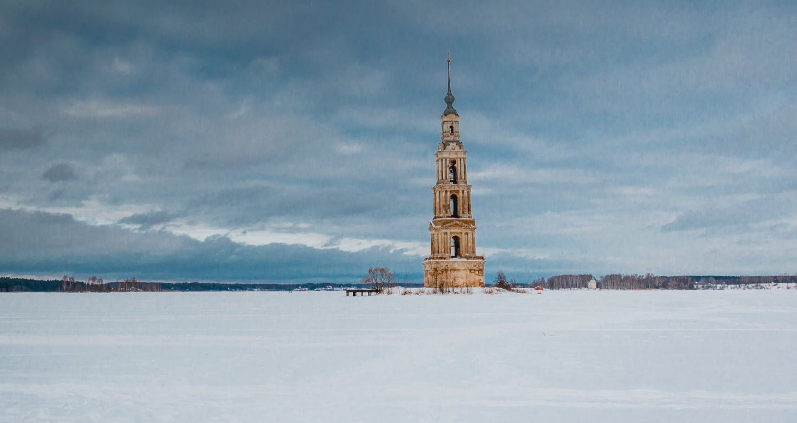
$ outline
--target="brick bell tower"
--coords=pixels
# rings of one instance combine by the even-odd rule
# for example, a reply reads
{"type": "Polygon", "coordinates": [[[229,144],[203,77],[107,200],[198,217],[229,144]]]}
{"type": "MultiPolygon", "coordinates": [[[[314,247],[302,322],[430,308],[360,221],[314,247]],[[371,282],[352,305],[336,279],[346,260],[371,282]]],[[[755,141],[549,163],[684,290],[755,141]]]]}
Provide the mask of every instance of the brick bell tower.
{"type": "Polygon", "coordinates": [[[466,152],[460,139],[459,126],[459,116],[453,105],[454,97],[451,91],[450,76],[450,56],[448,62],[448,92],[444,99],[447,105],[441,117],[441,139],[436,156],[437,183],[432,189],[433,193],[434,217],[429,226],[431,237],[431,255],[424,259],[424,287],[452,286],[484,287],[484,257],[476,255],[475,244],[475,221],[471,214],[471,187],[467,182],[466,152]]]}

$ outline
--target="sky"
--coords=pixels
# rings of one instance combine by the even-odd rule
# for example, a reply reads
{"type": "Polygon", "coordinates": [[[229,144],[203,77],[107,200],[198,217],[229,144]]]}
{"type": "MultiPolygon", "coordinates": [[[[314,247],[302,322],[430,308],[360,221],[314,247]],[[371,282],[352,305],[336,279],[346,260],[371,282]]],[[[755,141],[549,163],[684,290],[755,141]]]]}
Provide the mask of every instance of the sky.
{"type": "Polygon", "coordinates": [[[427,255],[440,116],[445,108],[447,53],[451,52],[451,84],[468,162],[478,253],[485,255],[488,284],[499,269],[520,280],[566,273],[636,273],[714,275],[797,274],[797,2],[507,1],[503,2],[369,1],[30,1],[0,1],[0,275],[47,277],[60,276],[239,282],[352,282],[364,277],[369,267],[390,267],[400,280],[422,282],[422,258],[427,255]]]}

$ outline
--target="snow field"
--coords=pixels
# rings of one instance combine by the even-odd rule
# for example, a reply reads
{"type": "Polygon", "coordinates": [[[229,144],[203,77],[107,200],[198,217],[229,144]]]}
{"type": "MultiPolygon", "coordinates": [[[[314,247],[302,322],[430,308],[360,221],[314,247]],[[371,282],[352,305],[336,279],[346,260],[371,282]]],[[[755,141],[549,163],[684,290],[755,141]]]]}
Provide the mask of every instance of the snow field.
{"type": "Polygon", "coordinates": [[[0,422],[293,422],[524,421],[565,422],[790,422],[797,421],[797,290],[767,291],[546,291],[542,294],[404,295],[348,297],[342,292],[249,292],[66,294],[0,294],[0,422]]]}

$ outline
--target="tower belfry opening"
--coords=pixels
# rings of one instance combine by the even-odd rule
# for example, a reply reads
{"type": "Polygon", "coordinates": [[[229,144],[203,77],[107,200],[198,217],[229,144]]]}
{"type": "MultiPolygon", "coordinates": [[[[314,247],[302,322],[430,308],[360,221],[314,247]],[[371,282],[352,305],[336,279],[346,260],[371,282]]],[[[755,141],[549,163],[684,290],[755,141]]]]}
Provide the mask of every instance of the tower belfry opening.
{"type": "Polygon", "coordinates": [[[458,212],[458,207],[457,196],[454,194],[452,194],[450,200],[450,211],[451,217],[459,217],[458,212]]]}
{"type": "Polygon", "coordinates": [[[460,257],[460,253],[459,238],[458,236],[453,236],[451,239],[451,256],[452,258],[456,258],[460,257]]]}
{"type": "Polygon", "coordinates": [[[471,214],[471,186],[467,182],[466,152],[460,139],[458,111],[453,107],[454,97],[451,91],[450,58],[448,58],[448,90],[444,99],[446,107],[441,116],[441,141],[435,154],[437,166],[437,181],[433,189],[433,204],[434,216],[429,226],[431,241],[431,255],[424,259],[424,286],[429,287],[456,286],[484,286],[484,257],[476,254],[475,245],[475,221],[471,214]]]}

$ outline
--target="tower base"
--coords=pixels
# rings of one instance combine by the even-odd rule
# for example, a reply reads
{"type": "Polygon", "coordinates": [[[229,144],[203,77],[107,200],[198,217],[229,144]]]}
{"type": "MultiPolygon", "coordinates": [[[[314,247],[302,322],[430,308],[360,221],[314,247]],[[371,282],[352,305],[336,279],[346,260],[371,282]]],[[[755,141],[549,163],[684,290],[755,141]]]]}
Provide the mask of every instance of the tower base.
{"type": "Polygon", "coordinates": [[[430,257],[423,260],[424,272],[424,286],[433,288],[438,287],[485,287],[484,270],[484,266],[485,262],[483,258],[463,259],[435,259],[430,257]]]}

